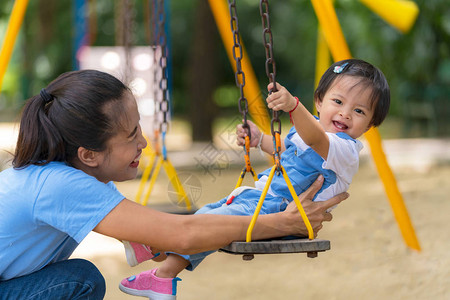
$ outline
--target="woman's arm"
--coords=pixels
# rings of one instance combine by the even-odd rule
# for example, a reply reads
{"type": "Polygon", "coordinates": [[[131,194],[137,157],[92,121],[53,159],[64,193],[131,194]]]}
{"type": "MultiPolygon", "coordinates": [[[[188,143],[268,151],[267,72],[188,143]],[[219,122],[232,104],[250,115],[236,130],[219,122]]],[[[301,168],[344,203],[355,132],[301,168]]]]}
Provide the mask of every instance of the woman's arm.
{"type": "MultiPolygon", "coordinates": [[[[252,216],[237,216],[215,215],[176,215],[159,212],[140,205],[129,200],[125,199],[115,207],[97,226],[94,231],[114,238],[142,243],[164,251],[172,251],[183,254],[189,254],[218,249],[236,240],[245,240],[246,232],[252,216]]],[[[291,203],[287,210],[281,213],[259,216],[252,235],[255,240],[288,235],[307,235],[307,230],[294,204],[291,203]]],[[[346,193],[341,194],[323,202],[312,202],[312,199],[323,183],[323,178],[321,177],[305,192],[299,196],[313,228],[316,233],[322,226],[322,221],[330,221],[333,216],[325,211],[348,197],[346,193]]]]}
{"type": "MultiPolygon", "coordinates": [[[[271,94],[267,97],[268,107],[277,111],[282,110],[286,112],[289,112],[294,109],[290,114],[297,132],[305,143],[312,148],[323,158],[326,160],[328,156],[329,144],[329,140],[323,128],[310,112],[299,102],[297,106],[297,99],[291,95],[287,89],[277,83],[277,87],[278,91],[271,94]]],[[[273,85],[271,82],[267,89],[272,89],[273,85]]]]}

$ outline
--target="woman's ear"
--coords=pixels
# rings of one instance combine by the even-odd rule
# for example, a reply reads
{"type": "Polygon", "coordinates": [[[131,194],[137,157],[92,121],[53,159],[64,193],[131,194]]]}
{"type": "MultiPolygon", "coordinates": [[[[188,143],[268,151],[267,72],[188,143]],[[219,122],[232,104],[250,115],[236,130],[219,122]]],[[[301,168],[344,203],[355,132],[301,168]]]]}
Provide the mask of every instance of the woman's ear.
{"type": "Polygon", "coordinates": [[[77,153],[78,160],[83,164],[90,167],[97,167],[100,163],[101,158],[102,160],[102,153],[90,150],[89,150],[83,147],[79,147],[77,153]]]}

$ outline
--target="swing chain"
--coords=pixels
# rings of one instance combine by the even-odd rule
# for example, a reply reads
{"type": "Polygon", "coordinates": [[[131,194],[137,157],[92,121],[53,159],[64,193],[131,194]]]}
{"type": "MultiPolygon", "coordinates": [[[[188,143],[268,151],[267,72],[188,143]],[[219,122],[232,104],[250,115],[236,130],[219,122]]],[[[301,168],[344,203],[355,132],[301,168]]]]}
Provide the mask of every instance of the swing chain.
{"type": "Polygon", "coordinates": [[[158,90],[158,86],[159,82],[158,78],[159,74],[158,60],[157,58],[159,54],[157,53],[158,49],[157,44],[158,46],[157,15],[156,9],[157,5],[156,1],[153,1],[153,4],[151,18],[151,27],[149,39],[151,40],[153,51],[153,62],[152,66],[153,80],[152,89],[154,101],[153,112],[153,122],[154,140],[155,150],[158,152],[159,147],[156,147],[157,143],[157,139],[159,138],[159,130],[160,130],[159,126],[158,117],[160,113],[159,110],[160,104],[159,106],[158,90]]]}
{"type": "MultiPolygon", "coordinates": [[[[270,24],[269,7],[268,0],[260,0],[260,13],[262,22],[263,32],[263,41],[265,49],[266,59],[265,65],[266,69],[266,74],[270,82],[274,84],[273,88],[268,92],[270,93],[278,91],[275,84],[276,82],[276,67],[275,60],[273,56],[273,38],[271,29],[270,24]]],[[[273,152],[275,164],[277,165],[277,171],[280,172],[281,170],[280,159],[281,143],[280,139],[281,129],[281,123],[278,111],[272,111],[271,132],[273,137],[274,153],[273,152]],[[274,129],[277,123],[277,130],[274,129]]]]}
{"type": "Polygon", "coordinates": [[[133,73],[132,75],[133,70],[131,66],[131,55],[132,45],[133,21],[133,4],[128,0],[122,1],[122,16],[123,24],[122,39],[122,43],[124,48],[125,56],[125,69],[124,80],[127,85],[132,81],[133,73]]]}
{"type": "MultiPolygon", "coordinates": [[[[230,20],[231,30],[233,34],[233,38],[234,44],[232,50],[234,61],[235,59],[236,67],[235,77],[236,85],[240,89],[239,107],[239,111],[242,115],[243,119],[243,127],[247,130],[250,141],[251,139],[251,135],[250,128],[247,121],[248,109],[248,102],[244,95],[245,75],[242,69],[243,48],[240,42],[239,27],[236,5],[236,0],[228,0],[229,7],[230,13],[230,20]]],[[[249,149],[245,149],[246,151],[249,149]]]]}
{"type": "Polygon", "coordinates": [[[168,116],[169,104],[167,70],[167,47],[165,29],[165,23],[166,19],[164,5],[164,0],[158,0],[157,15],[158,31],[157,38],[157,42],[159,43],[161,51],[159,63],[161,73],[161,77],[159,83],[159,87],[162,93],[162,96],[159,104],[160,106],[160,110],[162,113],[162,121],[160,125],[161,130],[163,134],[167,131],[168,127],[168,116]]]}
{"type": "MultiPolygon", "coordinates": [[[[260,13],[262,21],[263,31],[263,41],[265,49],[266,57],[265,67],[266,69],[266,74],[270,82],[276,82],[275,78],[276,76],[276,66],[275,61],[273,57],[273,38],[270,23],[269,11],[269,7],[268,0],[260,0],[260,13]]],[[[274,85],[273,92],[277,91],[274,85]]]]}
{"type": "Polygon", "coordinates": [[[153,76],[153,95],[154,99],[153,130],[153,144],[154,150],[157,155],[161,155],[160,134],[161,127],[160,124],[160,117],[161,113],[160,111],[161,105],[161,101],[158,88],[160,79],[159,78],[161,70],[160,70],[158,61],[159,61],[158,57],[160,54],[158,51],[158,36],[159,34],[157,30],[157,21],[156,8],[157,4],[154,0],[154,12],[152,18],[153,43],[153,62],[152,66],[153,76]]]}

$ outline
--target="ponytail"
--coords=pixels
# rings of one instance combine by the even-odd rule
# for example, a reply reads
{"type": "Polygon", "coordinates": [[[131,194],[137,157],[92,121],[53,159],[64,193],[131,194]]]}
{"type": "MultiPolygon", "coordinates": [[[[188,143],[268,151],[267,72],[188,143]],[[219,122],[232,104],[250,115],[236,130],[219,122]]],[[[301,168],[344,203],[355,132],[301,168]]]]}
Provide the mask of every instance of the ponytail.
{"type": "Polygon", "coordinates": [[[65,153],[63,141],[58,131],[48,117],[46,113],[48,106],[52,104],[43,99],[41,95],[37,95],[28,100],[23,110],[20,127],[14,158],[12,163],[15,168],[19,168],[24,167],[30,164],[34,164],[41,165],[47,162],[64,160],[62,153],[65,153]]]}
{"type": "Polygon", "coordinates": [[[65,73],[58,77],[37,95],[28,100],[24,107],[22,114],[19,133],[12,166],[16,168],[23,168],[31,164],[43,165],[53,161],[62,161],[70,164],[76,156],[79,147],[83,147],[89,150],[102,151],[106,149],[106,143],[117,131],[119,124],[117,120],[124,111],[121,101],[124,92],[129,90],[121,81],[110,75],[102,72],[91,70],[85,70],[65,73]],[[112,105],[113,109],[105,109],[105,105],[115,101],[118,105],[112,105]]]}

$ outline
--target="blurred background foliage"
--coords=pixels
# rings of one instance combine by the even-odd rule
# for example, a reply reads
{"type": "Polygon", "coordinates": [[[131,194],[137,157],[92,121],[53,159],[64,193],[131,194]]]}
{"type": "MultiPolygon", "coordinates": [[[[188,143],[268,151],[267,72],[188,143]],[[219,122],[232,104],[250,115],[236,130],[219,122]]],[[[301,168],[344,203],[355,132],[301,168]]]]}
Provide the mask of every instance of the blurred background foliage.
{"type": "MultiPolygon", "coordinates": [[[[336,0],[335,5],[339,20],[353,56],[371,62],[384,72],[391,86],[392,103],[389,119],[402,123],[401,136],[448,136],[450,132],[450,6],[449,0],[416,0],[420,10],[417,21],[409,33],[403,34],[386,23],[360,2],[353,0],[336,0]]],[[[173,87],[172,94],[174,116],[191,120],[194,140],[210,140],[212,124],[216,119],[239,115],[237,103],[239,92],[235,85],[234,75],[206,0],[195,0],[189,1],[171,0],[168,15],[170,32],[173,87]]],[[[13,121],[25,100],[37,92],[62,72],[72,70],[74,50],[73,41],[73,2],[68,0],[31,0],[4,80],[0,97],[0,121],[13,121]]],[[[315,57],[318,23],[310,0],[284,0],[270,2],[271,23],[274,39],[274,55],[277,66],[277,81],[285,86],[311,109],[314,84],[315,57]]],[[[258,0],[237,0],[240,33],[263,93],[268,82],[265,73],[265,53],[262,44],[262,31],[258,0]]],[[[116,35],[121,26],[117,19],[117,1],[101,0],[90,1],[94,8],[95,24],[91,24],[91,46],[110,46],[120,44],[116,35]]],[[[132,44],[137,45],[148,45],[148,27],[144,20],[148,12],[144,1],[133,1],[133,31],[132,44]]],[[[0,5],[0,39],[3,40],[14,0],[1,0],[0,5]]]]}

